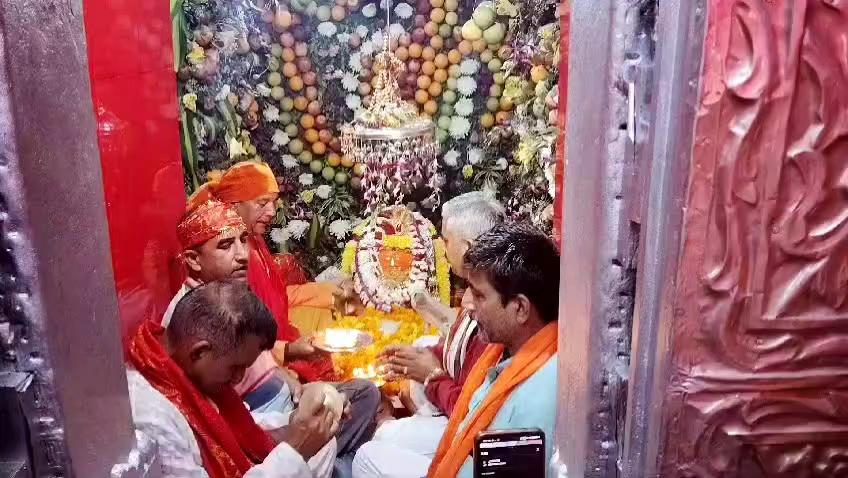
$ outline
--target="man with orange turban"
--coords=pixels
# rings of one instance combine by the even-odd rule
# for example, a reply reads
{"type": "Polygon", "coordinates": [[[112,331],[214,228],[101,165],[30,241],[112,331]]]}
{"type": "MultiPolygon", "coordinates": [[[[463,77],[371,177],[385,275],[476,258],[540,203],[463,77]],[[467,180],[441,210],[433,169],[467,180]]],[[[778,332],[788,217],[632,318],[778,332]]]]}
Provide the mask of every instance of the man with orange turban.
{"type": "Polygon", "coordinates": [[[299,331],[290,321],[290,309],[299,306],[309,306],[331,310],[343,293],[336,284],[315,282],[291,287],[280,264],[270,251],[263,237],[276,214],[276,204],[280,191],[275,175],[267,164],[251,161],[245,161],[234,165],[222,174],[215,175],[189,198],[188,206],[190,210],[212,197],[218,200],[232,205],[247,225],[249,253],[248,281],[250,286],[272,312],[278,322],[278,339],[287,345],[275,348],[274,352],[279,361],[285,358],[286,366],[296,372],[303,381],[332,380],[334,371],[331,360],[314,349],[307,340],[303,340],[299,331]]]}

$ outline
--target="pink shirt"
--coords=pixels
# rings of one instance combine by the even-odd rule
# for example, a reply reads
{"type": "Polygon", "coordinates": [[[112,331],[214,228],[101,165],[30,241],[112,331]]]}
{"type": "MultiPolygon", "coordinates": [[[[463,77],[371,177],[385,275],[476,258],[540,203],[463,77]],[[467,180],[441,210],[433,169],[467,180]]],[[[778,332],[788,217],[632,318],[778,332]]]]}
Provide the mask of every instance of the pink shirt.
{"type": "MultiPolygon", "coordinates": [[[[252,365],[246,370],[243,378],[234,388],[242,397],[254,390],[273,376],[278,366],[270,351],[263,351],[252,365]]],[[[177,303],[192,289],[185,282],[171,301],[163,316],[161,324],[164,328],[168,327],[177,303]]]]}

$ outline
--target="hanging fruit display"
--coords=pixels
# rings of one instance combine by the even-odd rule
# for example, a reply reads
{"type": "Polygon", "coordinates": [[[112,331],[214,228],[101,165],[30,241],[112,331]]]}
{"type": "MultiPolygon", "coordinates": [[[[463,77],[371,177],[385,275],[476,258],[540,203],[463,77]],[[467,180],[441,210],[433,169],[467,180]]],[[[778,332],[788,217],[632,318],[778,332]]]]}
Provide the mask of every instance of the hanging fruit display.
{"type": "MultiPolygon", "coordinates": [[[[369,102],[374,89],[373,60],[385,41],[406,69],[398,79],[400,95],[435,122],[442,201],[474,189],[490,190],[508,205],[511,213],[550,228],[547,210],[552,202],[553,162],[558,100],[559,31],[557,2],[549,0],[393,0],[178,0],[174,3],[175,69],[179,78],[181,125],[187,190],[191,191],[205,181],[207,173],[246,159],[266,161],[276,171],[283,192],[280,210],[269,237],[279,250],[293,252],[313,275],[338,262],[342,250],[363,211],[362,182],[366,167],[341,153],[340,127],[351,121],[369,102]]],[[[421,196],[413,207],[435,220],[439,205],[421,196]]]]}

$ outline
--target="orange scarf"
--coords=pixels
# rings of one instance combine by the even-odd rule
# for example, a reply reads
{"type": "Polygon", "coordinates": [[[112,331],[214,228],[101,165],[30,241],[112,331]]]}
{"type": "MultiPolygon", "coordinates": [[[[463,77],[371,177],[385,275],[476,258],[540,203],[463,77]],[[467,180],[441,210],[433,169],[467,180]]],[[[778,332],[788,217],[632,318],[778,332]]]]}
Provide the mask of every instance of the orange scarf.
{"type": "Polygon", "coordinates": [[[204,468],[211,478],[234,478],[243,476],[254,464],[262,462],[275,446],[273,441],[256,423],[234,389],[228,388],[210,400],[200,392],[167,353],[160,341],[164,328],[152,321],[146,321],[139,329],[129,346],[129,359],[133,366],[157,390],[161,393],[179,410],[191,427],[200,448],[204,468]]]}
{"type": "Polygon", "coordinates": [[[447,478],[456,476],[468,457],[472,454],[475,440],[478,433],[488,429],[497,414],[512,392],[542,367],[553,356],[557,354],[558,328],[557,321],[547,325],[530,339],[518,352],[513,359],[497,379],[487,395],[465,428],[461,431],[457,430],[467,416],[471,398],[484,381],[489,369],[497,365],[502,358],[504,346],[493,344],[488,346],[473,368],[464,385],[427,476],[431,478],[447,478]]]}

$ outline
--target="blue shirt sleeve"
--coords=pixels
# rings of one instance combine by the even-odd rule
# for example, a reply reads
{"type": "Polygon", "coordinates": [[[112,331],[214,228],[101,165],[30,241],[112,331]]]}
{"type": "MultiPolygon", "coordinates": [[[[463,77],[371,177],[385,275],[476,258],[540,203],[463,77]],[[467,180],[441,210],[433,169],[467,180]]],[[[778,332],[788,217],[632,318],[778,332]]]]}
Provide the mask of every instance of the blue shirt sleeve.
{"type": "MultiPolygon", "coordinates": [[[[553,450],[556,417],[557,377],[557,356],[555,355],[535,374],[512,393],[496,416],[489,430],[498,430],[532,428],[539,428],[545,433],[545,439],[546,464],[550,462],[553,450]]],[[[473,458],[469,456],[457,476],[463,478],[473,478],[473,458]]]]}

